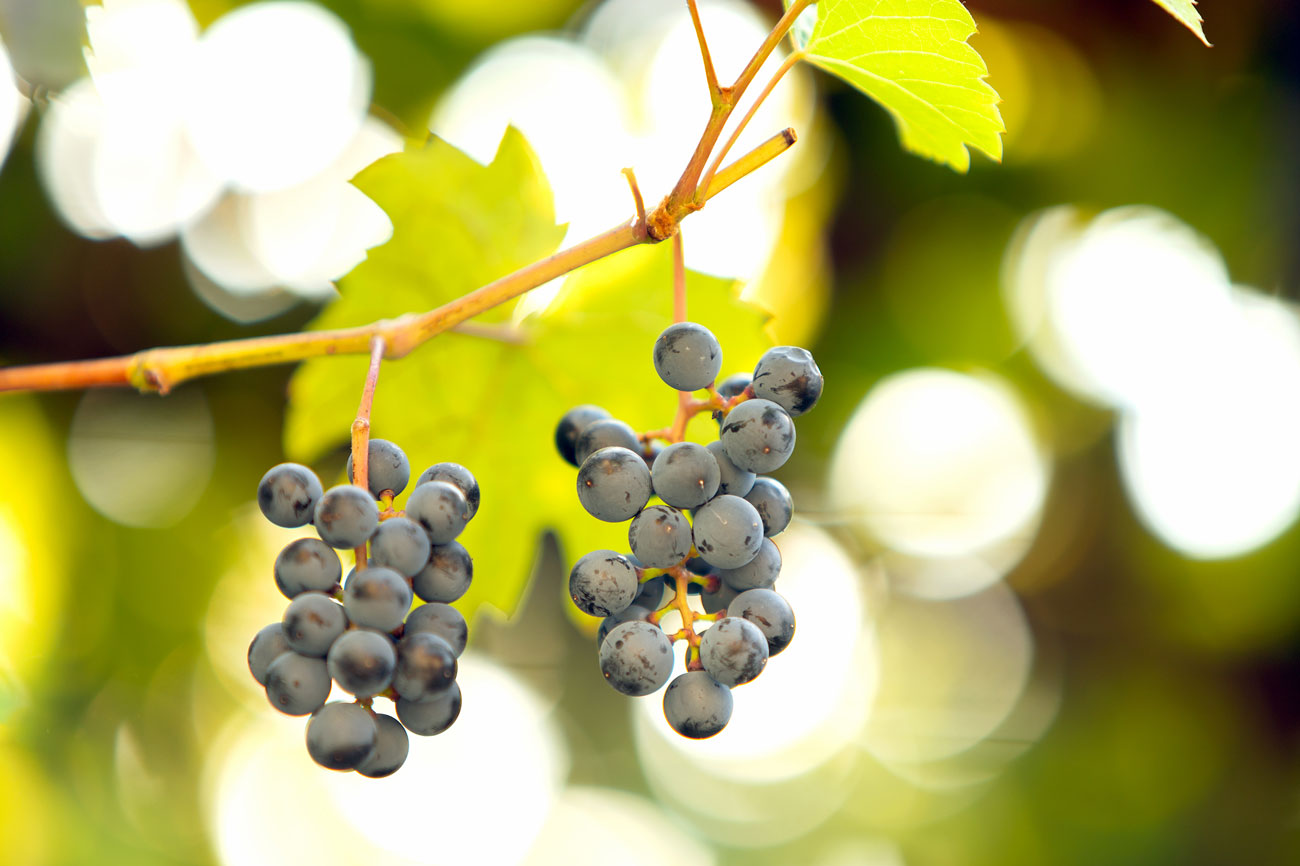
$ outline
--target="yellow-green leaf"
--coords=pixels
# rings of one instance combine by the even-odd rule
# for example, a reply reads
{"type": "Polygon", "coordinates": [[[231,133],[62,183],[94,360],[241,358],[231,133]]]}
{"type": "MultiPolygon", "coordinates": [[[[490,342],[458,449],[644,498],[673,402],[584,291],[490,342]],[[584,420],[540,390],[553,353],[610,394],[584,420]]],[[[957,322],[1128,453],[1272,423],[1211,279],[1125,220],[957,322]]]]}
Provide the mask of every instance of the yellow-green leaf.
{"type": "MultiPolygon", "coordinates": [[[[394,226],[391,240],[373,250],[340,284],[341,297],[312,324],[314,328],[334,328],[365,324],[380,318],[431,309],[555,251],[565,231],[555,224],[552,195],[535,154],[518,130],[508,128],[491,163],[485,167],[437,137],[381,159],[362,171],[352,182],[386,211],[394,226]]],[[[502,318],[509,310],[501,308],[486,318],[502,318]]]]}
{"type": "Polygon", "coordinates": [[[1187,27],[1207,46],[1211,45],[1204,33],[1202,25],[1203,19],[1196,8],[1198,0],[1155,0],[1156,3],[1167,11],[1187,27]]]}
{"type": "MultiPolygon", "coordinates": [[[[598,547],[627,550],[626,524],[605,524],[584,513],[576,498],[576,470],[557,455],[552,434],[562,413],[580,403],[599,403],[638,429],[662,428],[672,421],[677,396],[654,374],[652,342],[672,317],[671,249],[664,244],[625,251],[573,274],[546,313],[530,319],[506,341],[446,332],[405,358],[383,364],[372,412],[372,435],[394,441],[408,453],[414,475],[436,461],[457,461],[475,473],[482,491],[481,509],[461,538],[476,562],[473,586],[458,607],[467,615],[484,605],[511,613],[522,595],[543,533],[554,529],[569,560],[598,547]]],[[[551,251],[539,226],[550,220],[549,195],[537,194],[546,184],[529,160],[502,157],[523,143],[506,141],[491,167],[465,165],[463,156],[442,143],[391,158],[381,173],[389,181],[378,195],[394,221],[394,238],[345,281],[343,294],[316,325],[349,325],[428,307],[500,275],[499,267],[522,265],[551,251]],[[437,234],[422,236],[433,211],[453,202],[465,224],[487,226],[486,234],[446,253],[453,270],[433,274],[437,234]],[[370,268],[372,261],[385,261],[384,273],[403,286],[395,296],[370,268]],[[532,199],[531,205],[502,200],[518,194],[532,199]],[[503,208],[517,215],[499,224],[503,208]]],[[[363,357],[309,360],[293,375],[286,429],[286,451],[293,460],[313,461],[332,448],[345,447],[367,365],[363,357]]],[[[726,372],[751,369],[766,346],[763,314],[738,300],[734,283],[691,273],[687,281],[691,318],[710,327],[723,343],[726,372]]],[[[690,433],[704,440],[717,433],[706,416],[693,423],[690,433]]],[[[362,177],[362,186],[373,191],[377,167],[362,177]]]]}
{"type": "Polygon", "coordinates": [[[844,79],[881,104],[895,118],[904,148],[964,172],[969,168],[969,146],[995,159],[1001,159],[1004,125],[997,107],[998,95],[985,79],[988,73],[985,61],[967,41],[977,28],[961,0],[819,0],[817,24],[805,49],[808,61],[844,79]]]}

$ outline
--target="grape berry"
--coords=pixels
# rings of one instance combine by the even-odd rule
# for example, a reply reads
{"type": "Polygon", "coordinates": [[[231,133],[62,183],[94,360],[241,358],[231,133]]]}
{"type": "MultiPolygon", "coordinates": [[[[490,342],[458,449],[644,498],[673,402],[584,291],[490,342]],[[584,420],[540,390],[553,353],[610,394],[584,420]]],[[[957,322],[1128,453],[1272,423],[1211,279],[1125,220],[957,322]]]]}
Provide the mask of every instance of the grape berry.
{"type": "Polygon", "coordinates": [[[809,411],[821,396],[824,380],[810,352],[788,345],[767,350],[751,373],[735,373],[715,386],[723,352],[714,335],[698,323],[670,325],[655,342],[652,361],[662,381],[681,392],[708,390],[707,399],[682,401],[673,427],[640,435],[599,406],[581,405],[563,415],[554,434],[559,455],[578,469],[577,498],[592,517],[608,522],[629,521],[629,555],[601,549],[580,557],[569,575],[569,593],[582,612],[603,618],[598,629],[600,672],[615,690],[631,696],[649,695],[667,684],[662,703],[668,725],[685,737],[700,739],[718,734],[732,717],[732,688],[753,681],[794,638],[795,618],[788,602],[773,589],[781,568],[781,553],[771,538],[789,526],[793,511],[791,496],[782,483],[764,474],[779,469],[793,453],[796,437],[793,417],[809,411]],[[689,416],[711,410],[719,424],[719,438],[705,446],[682,441],[689,416]],[[673,679],[672,642],[687,641],[687,671],[673,679]],[[680,611],[684,626],[671,636],[658,623],[669,610],[680,611]]]}
{"type": "MultiPolygon", "coordinates": [[[[311,468],[289,462],[270,469],[259,483],[257,498],[263,514],[275,525],[292,528],[312,524],[320,538],[303,537],[288,544],[275,559],[274,581],[289,603],[281,621],[262,628],[248,649],[248,667],[274,707],[287,715],[310,716],[306,735],[308,754],[324,768],[355,771],[370,778],[386,777],[401,767],[409,751],[408,731],[425,737],[443,732],[453,724],[460,712],[461,694],[456,682],[457,660],[467,644],[468,628],[464,617],[450,605],[468,591],[472,578],[472,559],[456,538],[478,510],[481,491],[470,471],[455,463],[437,463],[420,475],[403,511],[394,510],[393,500],[410,482],[410,464],[400,448],[387,440],[369,440],[367,489],[349,483],[325,490],[311,468]],[[355,549],[360,563],[343,579],[338,549],[355,549]],[[373,711],[375,696],[394,700],[397,718],[373,711]],[[333,682],[356,699],[326,703],[333,682]],[[425,602],[411,609],[415,595],[425,602]]],[[[633,575],[628,601],[638,588],[633,575]]],[[[351,457],[346,472],[354,478],[351,457]]]]}

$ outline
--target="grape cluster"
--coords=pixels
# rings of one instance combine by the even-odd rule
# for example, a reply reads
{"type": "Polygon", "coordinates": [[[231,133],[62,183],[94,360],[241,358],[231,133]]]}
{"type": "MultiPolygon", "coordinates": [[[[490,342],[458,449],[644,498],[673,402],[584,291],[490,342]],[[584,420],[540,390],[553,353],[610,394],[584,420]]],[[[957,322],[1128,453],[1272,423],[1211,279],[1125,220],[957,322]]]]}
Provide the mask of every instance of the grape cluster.
{"type": "Polygon", "coordinates": [[[699,324],[685,322],[672,325],[657,338],[652,357],[661,380],[680,392],[708,391],[707,400],[681,399],[677,422],[666,430],[640,434],[599,407],[585,404],[568,411],[559,422],[554,438],[560,455],[578,468],[577,496],[590,515],[607,522],[629,521],[630,555],[604,549],[584,555],[568,576],[570,596],[580,611],[603,618],[598,631],[600,668],[605,678],[617,691],[632,696],[649,695],[668,682],[674,668],[673,641],[688,641],[687,669],[669,684],[663,699],[667,723],[683,736],[699,739],[717,735],[731,718],[733,687],[752,681],[792,640],[796,623],[790,605],[773,588],[781,568],[781,554],[772,539],[789,525],[793,510],[790,494],[780,482],[765,475],[781,467],[793,453],[796,436],[793,418],[814,407],[825,382],[809,351],[788,345],[767,350],[751,373],[735,374],[714,387],[723,360],[717,337],[699,324]],[[705,446],[681,440],[689,414],[711,410],[719,424],[719,439],[705,446]],[[683,629],[670,636],[658,623],[673,608],[682,613],[683,629]],[[703,615],[687,603],[689,594],[698,594],[703,615]]]}
{"type": "MultiPolygon", "coordinates": [[[[457,661],[468,640],[467,622],[451,604],[465,594],[472,580],[472,560],[456,539],[477,511],[481,494],[473,474],[456,463],[438,463],[420,475],[401,512],[393,509],[393,498],[407,487],[411,471],[406,455],[392,442],[372,438],[368,448],[368,490],[351,483],[324,490],[316,474],[306,466],[287,462],[271,468],[258,484],[258,504],[269,521],[284,528],[313,525],[319,537],[302,537],[288,544],[275,559],[273,580],[289,601],[282,620],[266,626],[254,638],[248,650],[248,667],[274,707],[287,715],[310,716],[306,731],[307,752],[321,766],[377,778],[394,773],[405,761],[409,747],[407,732],[431,737],[448,729],[460,714],[461,694],[456,681],[457,661]],[[353,568],[344,580],[338,549],[353,549],[363,567],[353,568]],[[395,701],[396,718],[372,710],[375,696],[395,701]],[[356,699],[326,703],[333,682],[356,699]],[[412,610],[413,596],[425,602],[412,610]]],[[[353,481],[352,458],[348,459],[348,478],[353,481]]]]}

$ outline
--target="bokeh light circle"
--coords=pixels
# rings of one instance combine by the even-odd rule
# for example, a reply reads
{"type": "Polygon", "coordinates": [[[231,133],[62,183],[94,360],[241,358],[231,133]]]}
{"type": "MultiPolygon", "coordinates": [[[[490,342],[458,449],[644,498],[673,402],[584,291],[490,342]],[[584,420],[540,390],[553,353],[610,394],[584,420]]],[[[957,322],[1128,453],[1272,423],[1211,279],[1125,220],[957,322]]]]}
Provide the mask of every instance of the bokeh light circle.
{"type": "MultiPolygon", "coordinates": [[[[210,755],[208,816],[219,862],[231,866],[270,866],[274,864],[368,862],[379,852],[387,864],[453,866],[473,862],[512,864],[523,860],[546,821],[567,772],[567,753],[543,702],[508,671],[470,652],[460,658],[458,681],[465,698],[461,716],[450,730],[434,738],[411,736],[409,757],[400,771],[379,783],[356,774],[325,771],[312,762],[303,746],[305,719],[281,716],[267,706],[255,716],[240,718],[210,755]],[[508,816],[509,832],[501,832],[502,815],[508,816]]],[[[375,705],[382,713],[392,708],[386,700],[375,705]]]]}
{"type": "Polygon", "coordinates": [[[368,61],[358,52],[344,22],[315,3],[287,1],[249,4],[225,14],[202,35],[194,61],[193,97],[187,121],[188,134],[203,161],[216,174],[244,191],[266,191],[293,186],[323,170],[342,153],[359,129],[370,100],[371,73],[368,61]]]}
{"type": "Polygon", "coordinates": [[[935,597],[956,596],[977,590],[995,580],[1022,555],[1034,533],[1048,487],[1048,468],[1025,411],[1012,390],[997,378],[924,368],[897,373],[880,381],[863,400],[844,429],[833,455],[830,484],[833,506],[885,545],[904,556],[955,560],[1010,544],[1010,549],[979,580],[971,581],[972,573],[952,574],[953,582],[943,579],[943,569],[932,572],[937,579],[913,581],[920,594],[935,597]]]}
{"type": "Polygon", "coordinates": [[[105,107],[93,83],[84,77],[50,99],[50,106],[38,129],[36,159],[38,174],[59,218],[71,229],[84,237],[98,239],[113,237],[115,231],[99,204],[93,178],[93,168],[96,143],[105,121],[105,107]]]}
{"type": "Polygon", "coordinates": [[[18,89],[14,70],[7,49],[0,39],[0,166],[2,166],[25,114],[27,102],[18,89]]]}
{"type": "Polygon", "coordinates": [[[155,396],[113,391],[88,391],[77,406],[68,437],[68,464],[78,491],[103,516],[121,524],[140,527],[168,527],[182,520],[198,501],[209,481],[215,457],[214,431],[210,410],[201,389],[187,388],[161,399],[155,396]]]}
{"type": "Polygon", "coordinates": [[[1140,517],[1158,537],[1186,556],[1211,559],[1242,555],[1272,540],[1294,523],[1300,511],[1300,400],[1300,321],[1295,310],[1281,302],[1250,291],[1236,291],[1229,311],[1201,333],[1203,349],[1192,365],[1182,371],[1184,378],[1121,416],[1117,449],[1123,481],[1140,517]]]}
{"type": "Polygon", "coordinates": [[[1007,267],[1009,303],[1018,330],[1051,375],[1083,397],[1109,406],[1132,407],[1186,379],[1183,372],[1204,351],[1206,337],[1231,310],[1231,288],[1223,258],[1207,240],[1166,212],[1151,207],[1133,206],[1108,211],[1082,226],[1072,208],[1054,209],[1031,219],[1012,248],[1007,267]]]}
{"type": "Polygon", "coordinates": [[[717,861],[710,849],[674,823],[673,818],[651,801],[624,791],[609,788],[571,787],[564,790],[552,808],[545,825],[524,861],[524,866],[608,866],[611,862],[624,866],[659,866],[667,861],[684,866],[710,866],[717,861]]]}
{"type": "Polygon", "coordinates": [[[1001,581],[973,595],[947,600],[923,600],[896,595],[878,618],[880,681],[863,736],[863,746],[884,765],[911,765],[947,759],[973,748],[1000,727],[1017,707],[1028,684],[1034,660],[1034,642],[1018,599],[1001,581]]]}

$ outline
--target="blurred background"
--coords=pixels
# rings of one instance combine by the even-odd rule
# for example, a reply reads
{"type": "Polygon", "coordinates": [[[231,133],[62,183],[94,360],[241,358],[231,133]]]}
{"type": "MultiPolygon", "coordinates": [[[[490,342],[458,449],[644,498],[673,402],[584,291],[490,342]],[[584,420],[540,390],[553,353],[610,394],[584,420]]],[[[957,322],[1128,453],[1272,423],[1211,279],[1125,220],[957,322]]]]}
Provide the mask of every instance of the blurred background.
{"type": "MultiPolygon", "coordinates": [[[[568,610],[563,539],[522,533],[483,510],[491,543],[537,552],[519,604],[477,609],[463,666],[464,714],[446,735],[414,742],[406,768],[380,782],[318,770],[302,749],[302,721],[272,712],[244,665],[248,640],[284,606],[269,577],[274,554],[295,533],[269,529],[251,503],[261,473],[283,459],[288,367],[203,379],[164,399],[111,391],[0,397],[0,861],[17,864],[433,863],[621,863],[961,866],[965,864],[1300,864],[1300,166],[1300,6],[1275,0],[1204,1],[1209,49],[1148,0],[978,0],[969,4],[1008,128],[1002,165],[978,157],[965,177],[902,153],[888,115],[854,91],[807,69],[790,76],[753,123],[752,142],[793,124],[798,147],[686,222],[688,265],[743,284],[743,297],[774,314],[766,338],[811,347],[828,382],[818,411],[799,419],[799,451],[778,475],[795,494],[797,522],[780,540],[798,637],[756,682],[736,691],[733,723],[713,741],[683,741],[664,725],[658,696],[627,700],[600,681],[590,625],[568,610]]],[[[670,186],[708,111],[690,23],[680,2],[377,0],[241,3],[225,0],[0,0],[0,362],[30,364],[302,329],[336,294],[336,282],[393,231],[386,215],[346,181],[365,165],[431,130],[485,162],[510,122],[527,135],[554,190],[556,215],[575,241],[630,215],[620,167],[633,164],[650,201],[670,186]]],[[[779,12],[779,2],[702,2],[722,76],[739,68],[779,12]]],[[[514,311],[524,327],[554,296],[543,288],[514,311]]],[[[328,485],[342,476],[343,452],[314,463],[328,485]]],[[[401,442],[418,466],[442,458],[431,444],[401,442]]],[[[674,400],[665,390],[653,415],[668,423],[674,400]]]]}

